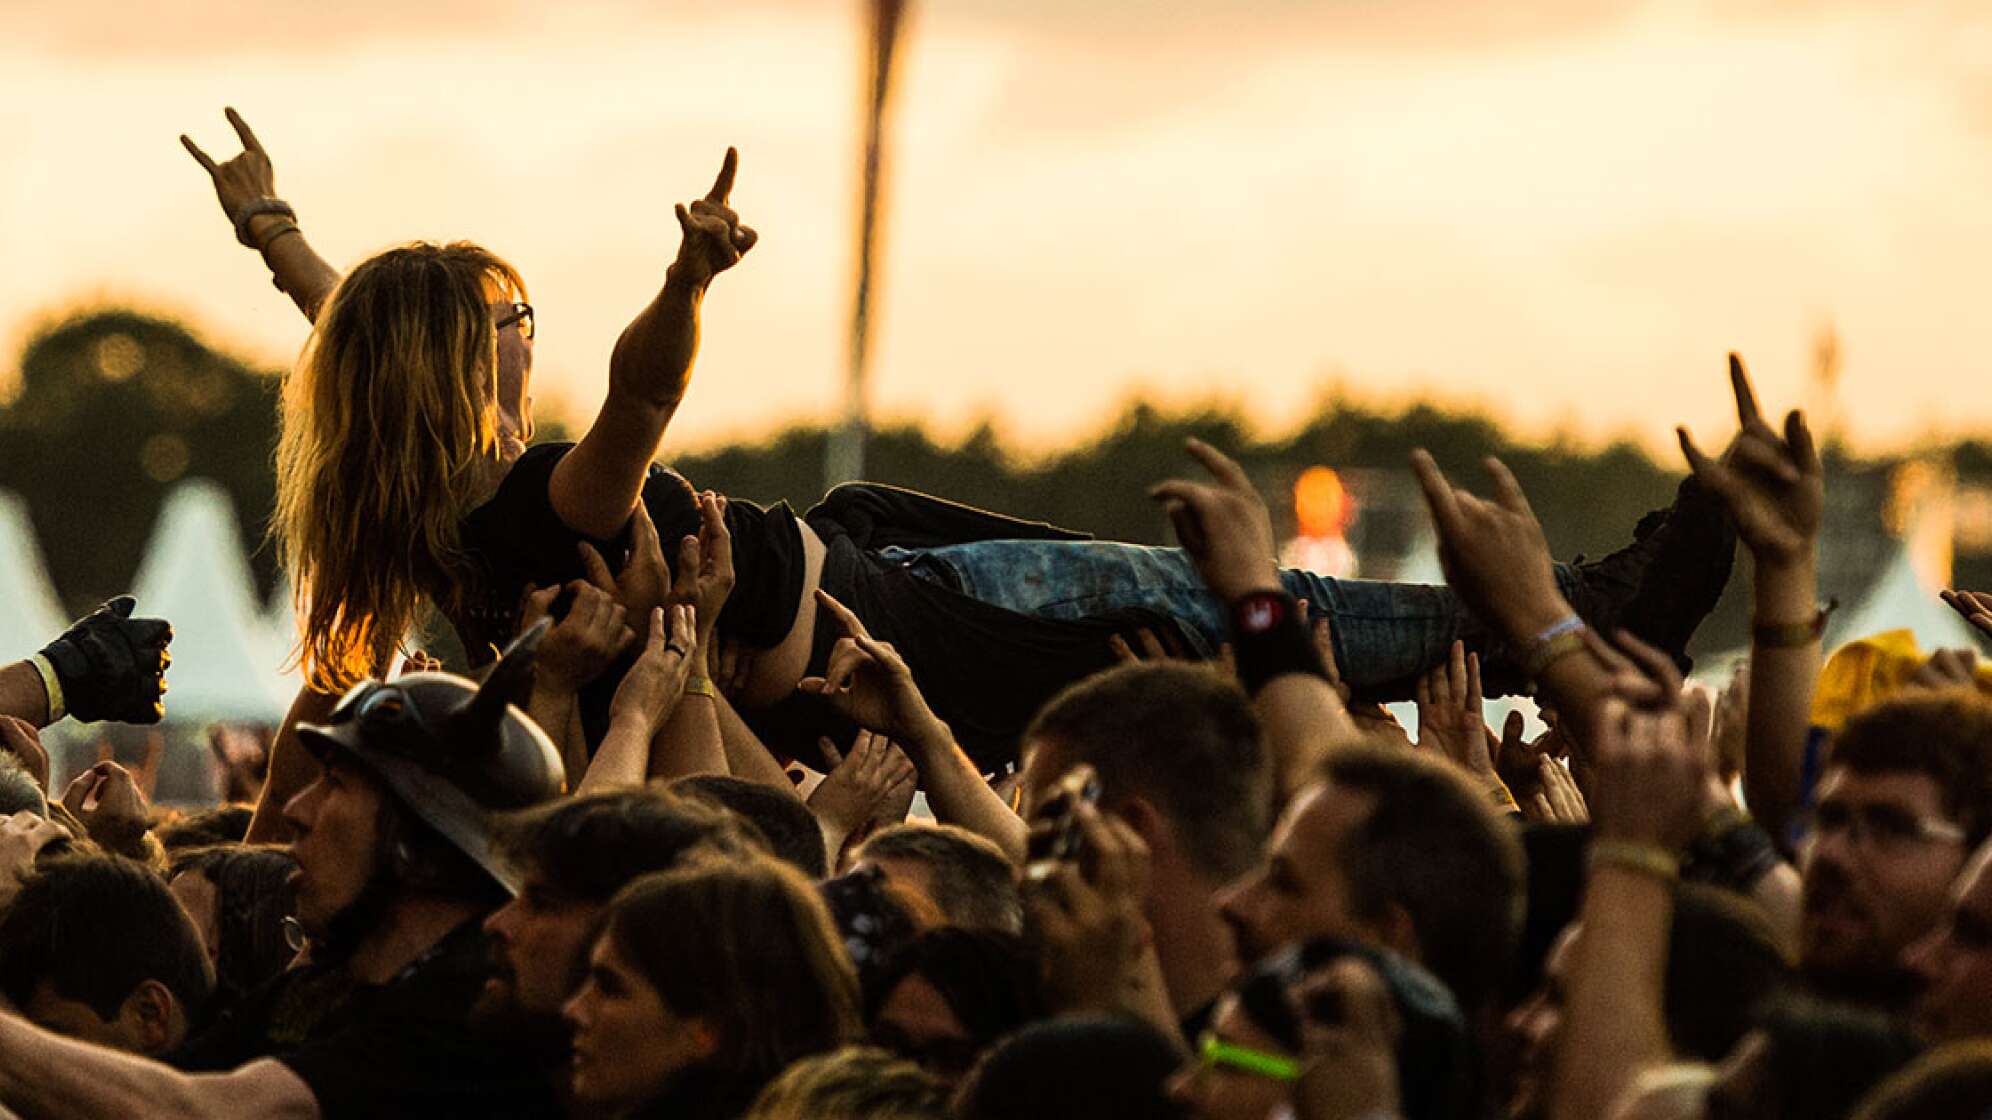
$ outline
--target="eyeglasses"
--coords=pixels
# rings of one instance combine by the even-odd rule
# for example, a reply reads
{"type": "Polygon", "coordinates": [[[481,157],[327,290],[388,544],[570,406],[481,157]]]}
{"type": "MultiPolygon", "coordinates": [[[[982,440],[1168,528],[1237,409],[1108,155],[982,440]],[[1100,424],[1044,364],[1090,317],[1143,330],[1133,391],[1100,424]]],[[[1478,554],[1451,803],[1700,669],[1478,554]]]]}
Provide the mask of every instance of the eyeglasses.
{"type": "Polygon", "coordinates": [[[1828,801],[1817,806],[1812,813],[1813,837],[1846,836],[1854,843],[1867,843],[1877,851],[1900,851],[1920,844],[1933,843],[1963,843],[1967,838],[1965,831],[1952,822],[1918,816],[1891,806],[1878,804],[1852,805],[1837,801],[1828,801]]]}
{"type": "Polygon", "coordinates": [[[1200,1038],[1197,1053],[1201,1062],[1206,1068],[1223,1067],[1283,1082],[1296,1082],[1300,1075],[1300,1064],[1297,1060],[1280,1055],[1248,1048],[1224,1041],[1211,1031],[1205,1031],[1200,1038]]]}
{"type": "Polygon", "coordinates": [[[527,341],[534,340],[535,333],[534,310],[530,304],[522,302],[512,302],[510,313],[498,319],[495,323],[495,328],[501,330],[516,323],[522,338],[527,341]]]}

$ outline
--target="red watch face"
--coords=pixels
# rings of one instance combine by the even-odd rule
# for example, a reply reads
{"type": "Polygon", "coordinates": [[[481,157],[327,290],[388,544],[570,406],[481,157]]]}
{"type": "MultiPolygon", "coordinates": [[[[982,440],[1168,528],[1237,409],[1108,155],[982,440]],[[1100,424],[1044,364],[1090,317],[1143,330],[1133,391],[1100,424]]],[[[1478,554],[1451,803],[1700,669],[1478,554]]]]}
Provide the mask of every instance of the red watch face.
{"type": "Polygon", "coordinates": [[[1241,604],[1241,622],[1244,629],[1250,632],[1263,632],[1273,627],[1279,620],[1281,613],[1281,604],[1278,599],[1268,596],[1260,596],[1241,604]]]}

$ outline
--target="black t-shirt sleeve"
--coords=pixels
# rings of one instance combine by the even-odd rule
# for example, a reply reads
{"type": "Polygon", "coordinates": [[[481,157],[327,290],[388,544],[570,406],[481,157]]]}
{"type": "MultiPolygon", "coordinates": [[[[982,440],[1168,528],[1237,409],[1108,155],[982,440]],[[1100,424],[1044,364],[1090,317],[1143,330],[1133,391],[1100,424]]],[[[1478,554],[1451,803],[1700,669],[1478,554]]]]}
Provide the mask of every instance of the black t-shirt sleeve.
{"type": "MultiPolygon", "coordinates": [[[[557,443],[532,446],[514,464],[492,498],[464,518],[461,540],[478,574],[478,584],[460,612],[459,633],[469,626],[477,635],[464,634],[466,648],[499,645],[509,637],[519,596],[528,582],[542,588],[586,577],[577,544],[590,542],[614,572],[620,570],[629,535],[608,541],[589,539],[562,522],[552,505],[549,487],[554,469],[573,444],[557,443]]],[[[721,632],[755,646],[773,646],[785,636],[793,622],[802,584],[802,545],[796,517],[785,503],[764,509],[748,501],[729,501],[727,520],[733,540],[737,584],[720,621],[721,632]]],[[[667,565],[675,567],[679,542],[701,530],[696,491],[684,477],[653,463],[642,487],[643,500],[657,529],[667,565]]]]}

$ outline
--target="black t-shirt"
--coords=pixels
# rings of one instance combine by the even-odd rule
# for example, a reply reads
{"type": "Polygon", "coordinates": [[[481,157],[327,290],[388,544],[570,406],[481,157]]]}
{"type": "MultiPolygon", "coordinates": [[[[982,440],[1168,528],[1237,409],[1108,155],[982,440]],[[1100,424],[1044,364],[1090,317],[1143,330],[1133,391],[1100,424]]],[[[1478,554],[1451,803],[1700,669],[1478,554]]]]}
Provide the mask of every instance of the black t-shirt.
{"type": "MultiPolygon", "coordinates": [[[[460,526],[460,540],[478,575],[449,617],[473,667],[488,663],[516,633],[519,602],[527,583],[544,588],[586,577],[578,546],[587,541],[617,573],[624,562],[628,531],[617,541],[591,540],[565,524],[553,509],[548,486],[555,466],[574,445],[557,442],[531,447],[516,461],[490,500],[468,513],[460,526]]],[[[754,647],[770,648],[780,643],[792,627],[804,580],[803,544],[796,518],[785,502],[766,508],[729,497],[726,514],[736,573],[735,587],[717,623],[719,633],[754,647]]],[[[642,487],[642,499],[655,524],[667,565],[676,563],[678,541],[699,531],[701,522],[694,488],[681,476],[653,463],[642,487]]],[[[630,650],[578,694],[586,741],[593,745],[606,733],[609,707],[616,687],[641,651],[640,645],[630,650]]]]}
{"type": "MultiPolygon", "coordinates": [[[[609,541],[590,539],[563,523],[552,507],[548,486],[556,464],[575,445],[555,442],[529,448],[514,464],[491,499],[467,514],[460,528],[460,541],[480,576],[451,619],[474,663],[487,662],[515,633],[520,596],[528,582],[542,588],[586,577],[577,545],[591,543],[613,571],[621,571],[628,536],[609,541]]],[[[718,624],[721,633],[762,649],[778,645],[792,626],[803,583],[803,547],[795,516],[785,502],[766,508],[729,497],[726,519],[732,540],[736,585],[718,624]]],[[[695,491],[682,476],[652,463],[642,489],[643,500],[657,528],[667,565],[675,565],[679,540],[698,533],[701,524],[695,491]]]]}
{"type": "Polygon", "coordinates": [[[459,928],[387,984],[354,985],[338,967],[307,967],[280,975],[170,1057],[173,1065],[191,1072],[227,1070],[266,1056],[280,1060],[310,1088],[326,1120],[367,1117],[401,1117],[437,1120],[450,1117],[549,1118],[564,1115],[551,1077],[526,1049],[478,1035],[467,1023],[488,971],[488,944],[474,921],[459,928]]]}

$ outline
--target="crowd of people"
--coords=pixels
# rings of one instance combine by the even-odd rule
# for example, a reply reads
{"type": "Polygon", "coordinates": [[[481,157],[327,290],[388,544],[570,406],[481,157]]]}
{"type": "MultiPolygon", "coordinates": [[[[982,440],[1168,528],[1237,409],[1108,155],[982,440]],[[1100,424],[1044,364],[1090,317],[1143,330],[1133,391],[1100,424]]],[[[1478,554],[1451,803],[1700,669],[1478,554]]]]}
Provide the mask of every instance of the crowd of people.
{"type": "MultiPolygon", "coordinates": [[[[304,687],[273,744],[259,797],[199,813],[156,811],[125,767],[102,760],[54,791],[38,730],[60,719],[157,722],[166,710],[171,625],[117,598],[0,677],[0,1117],[551,1117],[1337,1120],[1980,1117],[1992,1109],[1992,704],[1970,652],[1948,651],[1866,686],[1824,721],[1817,569],[1826,474],[1802,415],[1767,421],[1739,360],[1729,362],[1740,425],[1717,455],[1679,431],[1688,471],[1676,501],[1603,562],[1558,566],[1515,477],[1490,459],[1485,497],[1414,454],[1448,580],[1442,588],[1341,581],[1279,568],[1267,505],[1222,450],[1192,441],[1193,476],[1156,482],[1181,548],[1120,545],[886,486],[842,486],[806,513],[724,498],[653,464],[694,366],[701,300],[758,240],[731,207],[734,152],[707,196],[675,209],[684,240],[661,289],[617,342],[602,410],[579,442],[530,444],[533,313],[517,270],[478,245],[408,243],[339,272],[308,245],[255,134],[230,110],[243,152],[219,163],[186,138],[235,230],[314,326],[283,395],[273,536],[295,581],[304,687]],[[1720,692],[1684,681],[1686,644],[1727,583],[1740,540],[1755,611],[1748,665],[1720,692]],[[1484,723],[1487,697],[1531,693],[1549,729],[1484,723]],[[1415,737],[1380,702],[1415,702],[1415,737]]],[[[1992,635],[1992,596],[1955,591],[1945,601],[1992,635]]]]}

